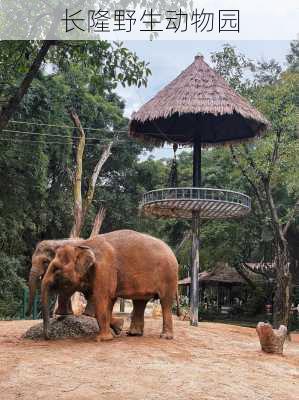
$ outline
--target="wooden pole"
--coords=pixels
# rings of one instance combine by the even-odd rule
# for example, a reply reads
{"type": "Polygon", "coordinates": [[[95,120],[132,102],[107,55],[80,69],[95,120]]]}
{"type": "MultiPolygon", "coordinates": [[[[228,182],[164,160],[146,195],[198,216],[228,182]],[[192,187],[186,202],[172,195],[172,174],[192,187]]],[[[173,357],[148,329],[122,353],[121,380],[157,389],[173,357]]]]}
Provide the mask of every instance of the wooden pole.
{"type": "MultiPolygon", "coordinates": [[[[200,229],[200,211],[192,211],[192,251],[191,258],[192,256],[191,277],[191,287],[190,285],[191,292],[190,297],[191,311],[191,315],[190,324],[193,326],[198,326],[198,319],[199,297],[199,283],[198,281],[199,267],[200,229]]],[[[201,187],[201,139],[200,135],[195,136],[193,151],[193,187],[201,187]]]]}

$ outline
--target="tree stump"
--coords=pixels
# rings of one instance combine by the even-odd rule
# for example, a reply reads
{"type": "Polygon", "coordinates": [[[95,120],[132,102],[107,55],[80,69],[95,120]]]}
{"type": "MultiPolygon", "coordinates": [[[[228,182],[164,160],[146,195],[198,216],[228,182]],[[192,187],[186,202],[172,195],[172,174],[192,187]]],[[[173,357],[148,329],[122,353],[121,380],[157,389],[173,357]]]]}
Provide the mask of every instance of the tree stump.
{"type": "Polygon", "coordinates": [[[152,313],[152,317],[154,318],[163,316],[162,315],[162,310],[161,306],[159,302],[155,302],[153,306],[152,313]]]}
{"type": "Polygon", "coordinates": [[[287,336],[287,330],[286,326],[282,325],[277,329],[273,329],[270,323],[259,322],[256,328],[257,334],[258,334],[262,350],[268,353],[283,354],[283,347],[285,340],[287,336]]]}

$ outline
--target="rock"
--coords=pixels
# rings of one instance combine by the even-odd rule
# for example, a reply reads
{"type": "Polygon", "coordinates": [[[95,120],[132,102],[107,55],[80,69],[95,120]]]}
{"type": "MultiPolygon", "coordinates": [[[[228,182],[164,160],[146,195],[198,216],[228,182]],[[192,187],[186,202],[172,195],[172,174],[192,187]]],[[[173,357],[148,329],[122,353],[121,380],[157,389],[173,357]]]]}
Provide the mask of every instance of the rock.
{"type": "MultiPolygon", "coordinates": [[[[98,325],[96,319],[92,317],[81,315],[82,316],[67,315],[69,316],[53,318],[50,321],[49,328],[50,338],[53,339],[71,338],[91,336],[97,335],[99,331],[98,325]]],[[[27,330],[23,337],[23,338],[36,340],[40,339],[44,339],[43,332],[43,323],[38,323],[27,330]]]]}
{"type": "Polygon", "coordinates": [[[287,334],[287,330],[286,326],[282,325],[277,329],[273,329],[270,323],[259,322],[256,328],[257,334],[258,334],[262,350],[268,353],[283,354],[283,347],[287,334]]]}

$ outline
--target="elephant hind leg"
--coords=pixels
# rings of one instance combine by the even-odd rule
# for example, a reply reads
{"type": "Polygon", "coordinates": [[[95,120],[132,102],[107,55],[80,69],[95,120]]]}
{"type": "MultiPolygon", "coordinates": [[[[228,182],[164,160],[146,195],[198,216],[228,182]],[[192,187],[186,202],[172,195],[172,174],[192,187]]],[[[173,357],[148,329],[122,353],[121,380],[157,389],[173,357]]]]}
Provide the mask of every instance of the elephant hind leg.
{"type": "Polygon", "coordinates": [[[130,327],[128,333],[129,336],[141,336],[143,335],[144,325],[144,313],[147,302],[147,300],[133,300],[133,311],[131,317],[131,322],[130,327]]]}
{"type": "MultiPolygon", "coordinates": [[[[110,326],[116,335],[120,335],[121,332],[123,327],[124,321],[122,318],[116,318],[112,316],[112,312],[114,303],[116,301],[112,301],[111,304],[109,312],[111,312],[111,317],[110,326]]],[[[95,307],[93,302],[91,298],[87,298],[87,305],[83,314],[83,315],[93,317],[95,317],[95,307]]]]}
{"type": "Polygon", "coordinates": [[[160,299],[162,309],[163,321],[163,325],[162,332],[160,336],[162,338],[169,339],[173,339],[173,329],[172,308],[172,301],[173,303],[172,297],[168,297],[170,298],[166,298],[160,299]]]}

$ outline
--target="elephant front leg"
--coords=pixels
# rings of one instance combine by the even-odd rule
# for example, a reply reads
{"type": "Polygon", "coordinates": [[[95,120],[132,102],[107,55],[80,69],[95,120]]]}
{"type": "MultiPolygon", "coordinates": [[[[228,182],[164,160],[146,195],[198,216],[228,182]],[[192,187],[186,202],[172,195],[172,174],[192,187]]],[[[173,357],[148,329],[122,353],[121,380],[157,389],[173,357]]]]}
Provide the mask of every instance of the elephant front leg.
{"type": "Polygon", "coordinates": [[[55,312],[55,315],[65,316],[68,315],[72,315],[73,313],[71,303],[71,296],[70,296],[63,294],[59,294],[58,297],[57,304],[57,308],[55,312]]]}
{"type": "Polygon", "coordinates": [[[97,341],[105,341],[112,340],[113,336],[110,329],[111,319],[111,304],[110,300],[104,298],[100,298],[95,301],[95,313],[98,324],[100,331],[98,336],[97,337],[97,341]]]}
{"type": "Polygon", "coordinates": [[[131,322],[130,327],[128,333],[129,336],[141,336],[143,335],[144,325],[144,313],[147,302],[146,300],[133,300],[133,310],[131,318],[131,322]]]}

